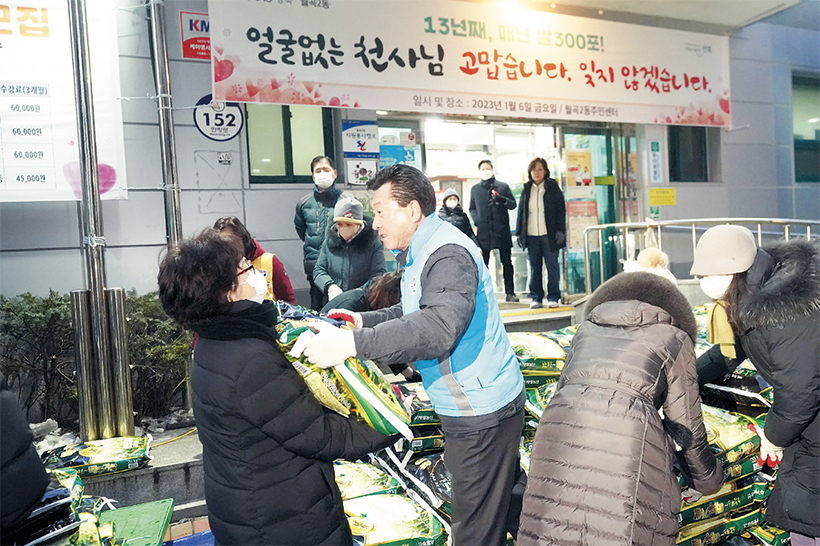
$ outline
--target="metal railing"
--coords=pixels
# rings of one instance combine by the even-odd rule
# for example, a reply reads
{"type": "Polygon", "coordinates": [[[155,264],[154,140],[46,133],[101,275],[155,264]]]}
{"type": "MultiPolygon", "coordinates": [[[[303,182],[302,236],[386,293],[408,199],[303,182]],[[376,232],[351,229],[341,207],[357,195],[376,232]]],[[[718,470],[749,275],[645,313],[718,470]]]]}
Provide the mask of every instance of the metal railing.
{"type": "Polygon", "coordinates": [[[812,237],[812,229],[816,236],[820,236],[820,221],[767,218],[702,218],[664,221],[602,224],[588,227],[584,229],[585,275],[585,289],[588,296],[592,291],[591,264],[590,257],[592,252],[602,253],[599,262],[601,283],[605,280],[605,262],[603,258],[604,237],[607,230],[617,230],[617,234],[606,235],[608,242],[612,243],[614,239],[620,240],[620,245],[612,245],[622,250],[620,258],[625,259],[634,258],[638,251],[652,245],[663,251],[663,233],[675,232],[680,233],[684,231],[691,232],[691,258],[693,259],[699,231],[704,231],[710,227],[720,224],[731,224],[744,225],[756,234],[758,246],[762,246],[764,234],[768,237],[781,237],[787,240],[794,236],[812,237]],[[590,240],[594,233],[598,248],[592,250],[590,240]],[[764,226],[781,228],[775,231],[764,230],[764,226]]]}

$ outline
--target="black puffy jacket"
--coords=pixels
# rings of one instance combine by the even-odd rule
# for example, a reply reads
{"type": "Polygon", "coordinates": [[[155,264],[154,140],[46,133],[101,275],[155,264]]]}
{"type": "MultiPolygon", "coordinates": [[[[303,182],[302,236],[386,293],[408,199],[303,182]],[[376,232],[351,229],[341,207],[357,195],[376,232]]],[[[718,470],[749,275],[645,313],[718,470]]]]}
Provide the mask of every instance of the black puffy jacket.
{"type": "Polygon", "coordinates": [[[470,215],[476,227],[476,234],[479,245],[482,249],[506,249],[512,247],[512,242],[509,215],[509,210],[516,209],[516,202],[508,185],[493,178],[482,181],[471,188],[471,196],[469,208],[470,215]],[[494,189],[499,194],[493,198],[491,194],[494,189]]]}
{"type": "MultiPolygon", "coordinates": [[[[229,340],[210,339],[198,328],[199,337],[195,347],[192,377],[193,404],[199,437],[202,442],[206,500],[211,528],[218,545],[327,545],[352,544],[352,537],[343,509],[340,491],[336,485],[332,461],[338,458],[354,459],[391,444],[391,439],[353,420],[341,416],[321,406],[308,389],[305,383],[277,347],[264,339],[244,338],[229,340]]],[[[232,315],[241,314],[258,305],[247,300],[232,304],[232,315]]]]}
{"type": "Polygon", "coordinates": [[[445,206],[442,206],[437,213],[441,219],[450,223],[459,229],[472,240],[476,242],[477,240],[468,216],[463,210],[460,204],[451,209],[445,206]]]}
{"type": "MultiPolygon", "coordinates": [[[[546,227],[551,252],[555,252],[566,246],[566,209],[564,196],[555,179],[548,178],[542,183],[546,184],[543,201],[546,227]],[[556,240],[556,235],[559,231],[564,235],[561,241],[556,240]]],[[[526,249],[527,245],[526,239],[528,234],[529,203],[531,187],[534,183],[531,178],[524,184],[519,204],[516,231],[516,237],[521,247],[526,249]]]]}
{"type": "Polygon", "coordinates": [[[6,383],[4,376],[0,372],[0,465],[0,511],[2,515],[0,522],[0,534],[4,535],[25,519],[41,499],[49,482],[49,478],[32,442],[33,436],[28,422],[14,395],[6,383]]]}
{"type": "Polygon", "coordinates": [[[555,394],[542,415],[535,436],[517,544],[524,546],[540,544],[615,545],[674,545],[678,529],[677,515],[681,504],[680,488],[672,467],[676,451],[657,410],[662,408],[666,418],[691,431],[676,439],[684,448],[679,458],[688,469],[695,488],[703,492],[712,492],[721,486],[724,472],[709,449],[702,417],[695,366],[694,343],[697,326],[685,297],[667,280],[646,272],[618,274],[598,288],[587,305],[591,312],[574,337],[555,394]]]}
{"type": "MultiPolygon", "coordinates": [[[[786,447],[774,487],[767,503],[766,519],[781,528],[814,537],[820,537],[820,243],[797,238],[758,250],[752,266],[746,276],[747,289],[738,300],[740,318],[745,332],[735,338],[742,351],[739,359],[749,358],[757,370],[773,386],[774,402],[766,418],[765,435],[774,445],[786,447]]],[[[705,376],[705,381],[729,372],[735,363],[724,359],[717,346],[698,358],[699,373],[705,376]]]]}
{"type": "Polygon", "coordinates": [[[335,184],[323,192],[315,188],[313,192],[302,197],[298,202],[295,208],[294,225],[298,236],[303,242],[303,262],[305,274],[311,275],[328,230],[333,223],[333,216],[335,205],[342,194],[335,184]]]}

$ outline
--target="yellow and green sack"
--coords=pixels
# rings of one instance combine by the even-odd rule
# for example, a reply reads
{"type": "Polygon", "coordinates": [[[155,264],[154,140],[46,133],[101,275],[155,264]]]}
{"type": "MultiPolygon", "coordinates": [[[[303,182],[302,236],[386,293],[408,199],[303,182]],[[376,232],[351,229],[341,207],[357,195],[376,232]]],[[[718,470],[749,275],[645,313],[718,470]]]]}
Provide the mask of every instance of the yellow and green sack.
{"type": "Polygon", "coordinates": [[[408,426],[410,420],[404,408],[398,399],[389,382],[373,362],[352,357],[342,364],[329,369],[323,369],[308,362],[301,354],[301,348],[293,349],[302,333],[315,331],[310,325],[312,320],[283,319],[276,326],[278,343],[286,357],[305,381],[308,387],[319,402],[330,409],[346,417],[351,416],[384,434],[401,434],[409,439],[414,437],[408,426]]]}
{"type": "Polygon", "coordinates": [[[443,526],[436,516],[408,497],[395,494],[383,494],[381,495],[369,495],[343,501],[344,509],[356,544],[387,546],[434,546],[446,543],[447,536],[443,526]]]}
{"type": "Polygon", "coordinates": [[[82,444],[74,444],[60,447],[44,452],[40,457],[47,469],[57,469],[74,468],[80,476],[90,476],[115,473],[139,468],[150,462],[148,437],[117,437],[103,440],[92,441],[82,444]]]}
{"type": "Polygon", "coordinates": [[[341,492],[343,500],[374,494],[400,493],[402,488],[400,482],[381,469],[371,464],[338,460],[334,464],[335,480],[341,492]]]}

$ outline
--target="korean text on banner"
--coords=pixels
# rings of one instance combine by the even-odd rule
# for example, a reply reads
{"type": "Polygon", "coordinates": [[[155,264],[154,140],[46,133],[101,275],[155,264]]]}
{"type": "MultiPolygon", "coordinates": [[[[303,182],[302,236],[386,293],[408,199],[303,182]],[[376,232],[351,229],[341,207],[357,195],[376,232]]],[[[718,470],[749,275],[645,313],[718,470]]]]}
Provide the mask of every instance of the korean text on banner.
{"type": "Polygon", "coordinates": [[[730,126],[730,98],[728,68],[728,37],[567,16],[503,5],[444,0],[325,0],[321,2],[250,2],[246,0],[209,0],[215,99],[219,100],[446,113],[639,123],[730,126]]]}

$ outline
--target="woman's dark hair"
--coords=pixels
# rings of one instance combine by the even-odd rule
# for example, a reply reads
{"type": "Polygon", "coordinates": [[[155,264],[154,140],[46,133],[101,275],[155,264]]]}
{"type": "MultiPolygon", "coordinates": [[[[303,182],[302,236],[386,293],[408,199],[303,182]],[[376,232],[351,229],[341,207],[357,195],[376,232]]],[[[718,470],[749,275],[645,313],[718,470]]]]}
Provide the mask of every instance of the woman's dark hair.
{"type": "Polygon", "coordinates": [[[219,218],[214,224],[213,229],[222,232],[228,230],[240,240],[244,249],[244,256],[251,261],[255,255],[257,250],[257,246],[248,230],[239,219],[233,216],[219,218]]]}
{"type": "Polygon", "coordinates": [[[545,159],[537,157],[531,161],[528,166],[527,171],[529,179],[532,180],[532,176],[531,173],[536,164],[540,163],[545,171],[545,178],[550,178],[550,170],[545,159]]]}
{"type": "Polygon", "coordinates": [[[747,275],[748,272],[744,271],[745,272],[735,273],[732,281],[729,286],[723,299],[724,301],[728,319],[733,331],[736,335],[740,335],[744,333],[746,329],[743,325],[740,315],[740,308],[739,301],[748,290],[747,275]]]}
{"type": "Polygon", "coordinates": [[[315,165],[323,160],[327,161],[332,169],[336,169],[335,163],[334,163],[333,159],[327,156],[317,156],[312,159],[310,166],[310,171],[312,175],[315,165]]]}
{"type": "Polygon", "coordinates": [[[211,229],[207,229],[195,237],[184,241],[177,247],[168,251],[161,262],[158,275],[159,299],[166,313],[184,327],[192,328],[227,311],[229,304],[227,294],[237,286],[237,271],[238,265],[243,256],[241,243],[237,237],[211,229]]]}
{"type": "Polygon", "coordinates": [[[411,201],[416,200],[419,204],[423,215],[427,216],[435,212],[436,201],[434,188],[428,178],[420,171],[412,166],[401,164],[396,164],[382,169],[367,183],[367,189],[373,191],[377,190],[386,183],[392,183],[390,197],[402,207],[406,207],[411,201]]]}
{"type": "Polygon", "coordinates": [[[402,270],[397,270],[375,277],[367,290],[366,297],[368,310],[372,310],[381,309],[393,306],[401,301],[401,292],[400,283],[402,274],[402,270]]]}

